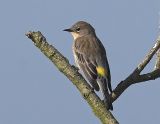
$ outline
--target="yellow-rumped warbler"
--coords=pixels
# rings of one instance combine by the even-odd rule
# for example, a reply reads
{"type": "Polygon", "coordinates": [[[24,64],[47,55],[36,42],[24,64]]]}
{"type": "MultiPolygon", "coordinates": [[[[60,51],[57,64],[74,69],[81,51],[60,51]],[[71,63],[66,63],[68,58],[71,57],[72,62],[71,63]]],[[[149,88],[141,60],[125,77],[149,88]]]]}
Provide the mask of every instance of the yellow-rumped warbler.
{"type": "Polygon", "coordinates": [[[107,109],[113,110],[113,108],[112,103],[110,99],[109,92],[111,93],[112,91],[111,84],[111,80],[110,71],[105,49],[101,42],[96,35],[95,30],[89,23],[82,21],[78,21],[78,22],[74,24],[71,28],[63,30],[66,31],[67,31],[71,33],[74,39],[73,48],[73,50],[75,61],[79,69],[81,69],[86,77],[89,81],[93,88],[97,91],[100,89],[103,94],[104,98],[104,103],[108,105],[108,107],[107,109]]]}

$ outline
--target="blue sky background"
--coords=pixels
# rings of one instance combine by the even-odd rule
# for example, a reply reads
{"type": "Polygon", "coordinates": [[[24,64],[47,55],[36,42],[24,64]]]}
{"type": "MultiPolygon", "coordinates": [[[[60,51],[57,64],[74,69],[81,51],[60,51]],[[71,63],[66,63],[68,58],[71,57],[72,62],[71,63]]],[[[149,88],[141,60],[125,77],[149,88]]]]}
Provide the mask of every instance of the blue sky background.
{"type": "MultiPolygon", "coordinates": [[[[77,1],[73,0],[26,0],[16,0],[12,1],[6,0],[0,0],[0,35],[1,33],[0,58],[0,124],[75,124],[100,124],[99,120],[94,115],[83,98],[82,98],[77,90],[64,75],[61,74],[53,65],[33,44],[25,35],[26,32],[30,31],[41,31],[50,43],[54,45],[61,53],[68,58],[71,64],[74,64],[71,47],[72,45],[72,38],[70,34],[62,31],[64,29],[69,27],[78,20],[85,20],[95,27],[97,35],[101,40],[106,48],[110,65],[112,77],[112,84],[114,89],[121,80],[126,78],[135,68],[154,44],[159,32],[158,28],[158,24],[160,8],[160,0],[154,0],[150,1],[142,0],[126,0],[116,1],[104,0],[100,1],[82,0],[77,1]]],[[[126,90],[123,94],[114,104],[114,109],[113,114],[121,124],[144,124],[159,123],[160,121],[159,114],[160,116],[160,79],[135,85],[126,90]]],[[[154,69],[153,68],[155,58],[144,71],[147,72],[154,69]]]]}

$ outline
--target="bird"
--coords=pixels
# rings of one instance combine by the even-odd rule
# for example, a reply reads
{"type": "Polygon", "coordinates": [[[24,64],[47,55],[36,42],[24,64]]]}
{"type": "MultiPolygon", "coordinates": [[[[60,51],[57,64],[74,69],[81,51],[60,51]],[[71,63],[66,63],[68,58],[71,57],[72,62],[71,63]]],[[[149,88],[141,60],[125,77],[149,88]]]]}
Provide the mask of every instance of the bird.
{"type": "Polygon", "coordinates": [[[70,32],[73,37],[73,43],[72,48],[75,61],[77,67],[82,71],[86,78],[90,83],[92,87],[95,91],[99,91],[99,89],[102,93],[104,98],[104,103],[108,111],[109,110],[113,110],[113,107],[110,95],[108,94],[112,93],[111,81],[111,77],[110,70],[107,58],[106,51],[102,43],[97,36],[94,28],[88,22],[82,21],[78,21],[69,28],[62,30],[65,31],[70,32]]]}

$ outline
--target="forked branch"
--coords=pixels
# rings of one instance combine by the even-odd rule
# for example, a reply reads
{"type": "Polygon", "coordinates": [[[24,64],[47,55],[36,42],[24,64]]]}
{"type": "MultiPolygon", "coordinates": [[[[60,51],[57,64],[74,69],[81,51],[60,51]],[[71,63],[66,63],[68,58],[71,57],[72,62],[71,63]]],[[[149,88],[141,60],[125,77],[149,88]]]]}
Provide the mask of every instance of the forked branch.
{"type": "Polygon", "coordinates": [[[129,86],[133,84],[147,81],[151,80],[155,80],[155,79],[160,77],[160,49],[159,51],[160,47],[160,35],[157,39],[156,43],[155,44],[151,49],[144,59],[140,63],[137,67],[125,80],[121,81],[113,91],[111,95],[112,101],[115,101],[129,86]],[[140,74],[146,66],[150,61],[156,52],[157,52],[157,55],[156,62],[154,70],[146,74],[140,74]]]}

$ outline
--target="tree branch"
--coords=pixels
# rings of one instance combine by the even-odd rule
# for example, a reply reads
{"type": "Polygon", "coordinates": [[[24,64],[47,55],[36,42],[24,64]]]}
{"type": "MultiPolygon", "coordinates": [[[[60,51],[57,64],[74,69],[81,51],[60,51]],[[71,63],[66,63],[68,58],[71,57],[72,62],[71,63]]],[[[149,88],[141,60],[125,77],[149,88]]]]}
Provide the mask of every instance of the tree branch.
{"type": "Polygon", "coordinates": [[[160,35],[157,39],[157,40],[155,44],[151,49],[144,59],[143,60],[131,74],[123,81],[121,81],[113,91],[111,95],[112,101],[114,102],[128,87],[133,84],[147,81],[152,80],[153,80],[160,77],[160,55],[159,51],[157,56],[156,63],[156,69],[153,71],[149,73],[140,75],[140,74],[142,71],[150,61],[151,60],[153,56],[157,51],[160,47],[160,35]]]}
{"type": "Polygon", "coordinates": [[[58,69],[75,85],[80,92],[81,94],[88,103],[92,109],[94,113],[100,120],[103,124],[118,124],[118,122],[114,117],[111,112],[107,110],[104,104],[86,81],[74,66],[70,65],[68,60],[55,48],[51,45],[48,44],[45,37],[39,31],[37,32],[29,32],[25,35],[29,38],[34,42],[35,46],[37,46],[41,51],[43,53],[51,60],[53,64],[55,64],[58,69]]]}

